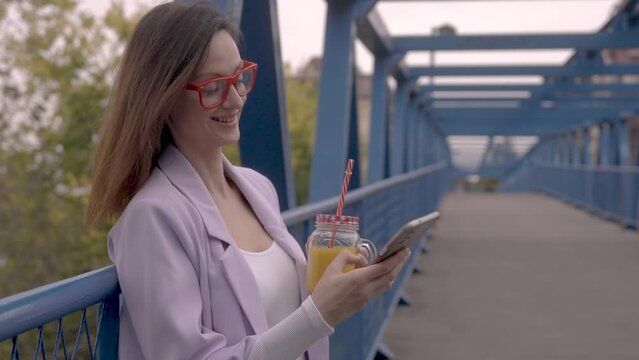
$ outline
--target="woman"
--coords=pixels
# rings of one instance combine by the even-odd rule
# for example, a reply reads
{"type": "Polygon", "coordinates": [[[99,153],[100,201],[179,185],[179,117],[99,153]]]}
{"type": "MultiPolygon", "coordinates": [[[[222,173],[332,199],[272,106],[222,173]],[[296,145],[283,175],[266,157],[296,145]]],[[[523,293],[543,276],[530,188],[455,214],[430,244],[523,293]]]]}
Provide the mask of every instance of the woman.
{"type": "Polygon", "coordinates": [[[238,142],[240,113],[255,79],[257,65],[241,59],[236,43],[238,32],[213,9],[205,5],[189,5],[171,2],[155,7],[140,20],[126,49],[112,93],[95,158],[92,190],[86,219],[93,227],[110,217],[121,215],[107,237],[109,255],[116,266],[124,300],[121,312],[119,347],[119,359],[303,359],[305,354],[311,360],[328,358],[328,338],[335,325],[365,306],[368,300],[389,288],[408,256],[408,250],[380,264],[367,266],[363,256],[342,253],[335,259],[310,296],[304,291],[306,264],[302,250],[288,232],[281,218],[274,188],[265,177],[252,170],[231,165],[222,154],[222,147],[238,142]],[[347,263],[362,267],[343,275],[341,271],[347,263]]]}

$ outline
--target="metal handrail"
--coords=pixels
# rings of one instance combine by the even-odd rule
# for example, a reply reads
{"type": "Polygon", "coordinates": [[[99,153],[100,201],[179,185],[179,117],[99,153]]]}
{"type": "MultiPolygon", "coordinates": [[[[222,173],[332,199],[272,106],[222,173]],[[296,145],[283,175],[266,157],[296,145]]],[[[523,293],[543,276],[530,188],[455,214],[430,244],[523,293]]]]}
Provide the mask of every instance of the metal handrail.
{"type": "Polygon", "coordinates": [[[544,162],[536,162],[535,165],[541,167],[561,169],[568,170],[575,170],[592,171],[601,172],[624,173],[639,173],[639,166],[621,165],[594,165],[572,164],[559,164],[544,162]]]}
{"type": "Polygon", "coordinates": [[[35,328],[98,303],[119,291],[116,268],[112,265],[103,268],[23,292],[15,295],[0,299],[0,342],[16,335],[35,328]]]}
{"type": "MultiPolygon", "coordinates": [[[[405,174],[395,176],[348,192],[348,195],[345,202],[345,206],[358,202],[372,195],[380,192],[393,186],[404,183],[424,175],[444,169],[449,165],[445,160],[410,172],[405,174]]],[[[312,218],[319,213],[323,213],[335,210],[339,200],[339,195],[325,200],[314,203],[301,206],[288,210],[282,212],[283,219],[286,225],[290,227],[312,218]]]]}

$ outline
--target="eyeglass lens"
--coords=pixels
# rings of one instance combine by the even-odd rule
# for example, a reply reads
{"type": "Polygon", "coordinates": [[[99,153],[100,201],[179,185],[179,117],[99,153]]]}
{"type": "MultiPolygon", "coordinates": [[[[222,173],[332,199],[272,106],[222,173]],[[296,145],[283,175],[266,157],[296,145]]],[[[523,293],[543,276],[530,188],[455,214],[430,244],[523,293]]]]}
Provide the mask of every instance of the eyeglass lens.
{"type": "MultiPolygon", "coordinates": [[[[202,100],[205,106],[210,106],[218,104],[224,101],[224,95],[226,88],[227,80],[221,79],[223,80],[218,80],[211,83],[202,88],[202,100]]],[[[251,90],[250,88],[254,75],[254,68],[248,68],[241,71],[238,75],[235,81],[235,88],[240,96],[244,96],[251,90]]]]}

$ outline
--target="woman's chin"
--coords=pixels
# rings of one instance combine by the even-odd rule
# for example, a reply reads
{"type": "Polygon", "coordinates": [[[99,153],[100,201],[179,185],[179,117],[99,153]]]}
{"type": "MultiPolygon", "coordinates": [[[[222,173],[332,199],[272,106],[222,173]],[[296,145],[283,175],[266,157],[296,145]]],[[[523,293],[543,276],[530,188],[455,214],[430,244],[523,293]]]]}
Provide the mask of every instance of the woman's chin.
{"type": "Polygon", "coordinates": [[[228,134],[225,134],[217,139],[222,147],[235,145],[239,142],[240,136],[239,131],[228,134]]]}

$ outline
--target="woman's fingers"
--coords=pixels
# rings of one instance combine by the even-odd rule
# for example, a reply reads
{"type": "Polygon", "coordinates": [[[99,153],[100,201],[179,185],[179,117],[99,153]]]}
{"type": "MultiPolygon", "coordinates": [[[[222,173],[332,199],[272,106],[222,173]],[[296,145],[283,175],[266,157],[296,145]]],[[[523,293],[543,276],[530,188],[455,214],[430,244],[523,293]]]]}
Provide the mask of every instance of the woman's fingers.
{"type": "Polygon", "coordinates": [[[358,267],[364,267],[368,265],[368,260],[369,254],[367,249],[363,247],[359,247],[358,250],[359,250],[359,254],[362,256],[363,260],[363,264],[362,264],[356,267],[360,268],[358,267]]]}
{"type": "Polygon", "coordinates": [[[373,297],[377,296],[391,288],[395,280],[409,256],[410,252],[408,251],[402,251],[390,258],[379,265],[383,264],[389,267],[384,269],[384,273],[376,277],[367,279],[368,283],[367,286],[373,297]]]}
{"type": "Polygon", "coordinates": [[[390,289],[409,255],[409,251],[406,249],[401,251],[380,263],[367,266],[365,257],[362,253],[356,254],[343,251],[338,254],[328,267],[311,295],[316,306],[323,318],[333,327],[357,311],[365,307],[369,300],[390,289]],[[342,272],[345,266],[351,264],[366,266],[346,273],[342,272]]]}
{"type": "Polygon", "coordinates": [[[395,268],[399,267],[400,270],[402,264],[408,259],[409,253],[409,249],[405,249],[393,255],[389,258],[385,260],[380,263],[370,265],[362,269],[358,270],[365,279],[369,281],[373,280],[392,272],[395,268]]]}
{"type": "Polygon", "coordinates": [[[366,260],[363,256],[359,254],[356,255],[344,250],[338,254],[328,267],[326,271],[337,272],[341,273],[346,266],[352,264],[358,267],[364,266],[366,260]]]}

